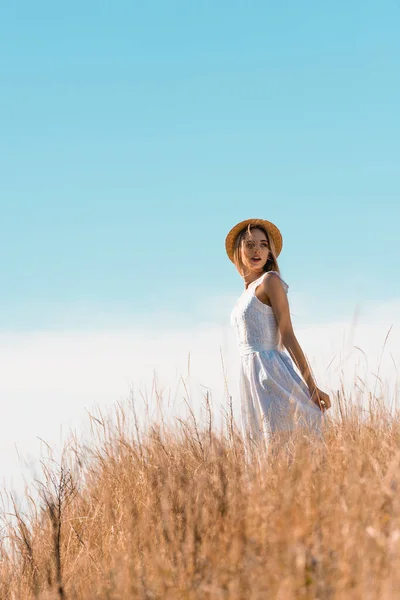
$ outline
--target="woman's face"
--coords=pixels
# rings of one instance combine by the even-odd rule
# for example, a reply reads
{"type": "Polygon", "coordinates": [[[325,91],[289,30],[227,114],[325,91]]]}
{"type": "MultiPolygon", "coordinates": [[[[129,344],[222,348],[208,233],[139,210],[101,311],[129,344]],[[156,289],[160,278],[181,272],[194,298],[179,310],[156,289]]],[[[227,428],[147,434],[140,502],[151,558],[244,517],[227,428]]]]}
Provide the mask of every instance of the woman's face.
{"type": "Polygon", "coordinates": [[[254,273],[258,273],[263,271],[263,267],[267,261],[269,254],[268,242],[265,234],[261,229],[255,228],[251,230],[253,239],[244,239],[242,242],[242,259],[246,269],[250,269],[254,273]]]}

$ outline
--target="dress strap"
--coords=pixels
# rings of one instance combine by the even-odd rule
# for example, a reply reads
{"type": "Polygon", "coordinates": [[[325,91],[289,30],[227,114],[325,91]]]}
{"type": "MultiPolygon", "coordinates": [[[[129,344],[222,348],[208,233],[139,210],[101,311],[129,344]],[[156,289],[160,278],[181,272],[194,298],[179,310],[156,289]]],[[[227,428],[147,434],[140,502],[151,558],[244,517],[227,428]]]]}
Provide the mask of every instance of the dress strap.
{"type": "Polygon", "coordinates": [[[261,276],[249,284],[249,286],[244,290],[246,291],[253,288],[258,287],[258,286],[268,273],[275,273],[280,279],[282,283],[284,289],[287,294],[288,292],[289,286],[282,278],[279,273],[273,270],[265,272],[261,275],[261,276]]]}

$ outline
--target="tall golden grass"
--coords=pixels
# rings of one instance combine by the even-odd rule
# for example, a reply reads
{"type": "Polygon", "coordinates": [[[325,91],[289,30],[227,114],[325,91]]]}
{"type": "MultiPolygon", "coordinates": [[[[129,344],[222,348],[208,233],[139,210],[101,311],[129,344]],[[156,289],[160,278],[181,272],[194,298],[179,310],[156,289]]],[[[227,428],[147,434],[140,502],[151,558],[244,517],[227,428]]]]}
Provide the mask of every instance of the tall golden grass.
{"type": "Polygon", "coordinates": [[[101,599],[258,599],[393,599],[400,596],[400,419],[397,410],[388,411],[383,401],[371,397],[367,407],[355,406],[340,393],[333,401],[334,406],[325,428],[325,444],[315,447],[303,431],[265,451],[254,446],[249,456],[245,454],[242,436],[234,421],[231,401],[226,408],[222,427],[217,431],[209,399],[206,393],[206,416],[200,424],[191,410],[188,417],[167,425],[163,417],[146,428],[139,426],[134,402],[115,406],[114,418],[98,415],[90,417],[94,433],[91,447],[72,439],[60,461],[43,460],[43,479],[35,492],[28,490],[24,510],[14,498],[13,516],[3,515],[0,573],[0,600],[101,599]]]}

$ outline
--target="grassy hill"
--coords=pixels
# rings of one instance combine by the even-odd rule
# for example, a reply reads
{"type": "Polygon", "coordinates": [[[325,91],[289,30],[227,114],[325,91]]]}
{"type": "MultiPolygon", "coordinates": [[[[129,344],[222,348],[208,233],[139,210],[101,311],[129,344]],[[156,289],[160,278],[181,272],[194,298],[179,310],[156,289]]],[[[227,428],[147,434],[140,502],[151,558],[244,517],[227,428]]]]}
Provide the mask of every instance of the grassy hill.
{"type": "Polygon", "coordinates": [[[400,592],[400,419],[397,413],[391,415],[376,400],[365,413],[348,405],[339,397],[325,429],[325,446],[319,447],[301,433],[291,440],[271,445],[268,452],[256,447],[250,455],[244,453],[243,440],[228,410],[224,430],[215,431],[210,406],[203,427],[193,418],[177,420],[174,427],[155,422],[144,431],[131,426],[131,415],[117,405],[114,421],[91,417],[96,430],[91,448],[71,442],[61,462],[43,462],[44,479],[35,496],[27,494],[29,509],[22,512],[15,503],[14,518],[3,517],[0,571],[0,600],[103,599],[239,599],[253,600],[302,598],[309,599],[394,599],[400,592]]]}

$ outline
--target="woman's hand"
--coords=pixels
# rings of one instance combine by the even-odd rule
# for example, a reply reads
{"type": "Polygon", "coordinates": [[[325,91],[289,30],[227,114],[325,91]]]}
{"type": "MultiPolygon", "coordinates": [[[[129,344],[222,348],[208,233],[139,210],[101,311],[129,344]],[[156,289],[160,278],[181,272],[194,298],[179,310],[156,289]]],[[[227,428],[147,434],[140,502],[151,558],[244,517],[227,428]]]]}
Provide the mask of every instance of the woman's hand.
{"type": "Polygon", "coordinates": [[[319,407],[323,412],[331,407],[331,404],[329,396],[324,392],[318,388],[316,386],[311,393],[311,398],[313,402],[319,406],[319,407]]]}

